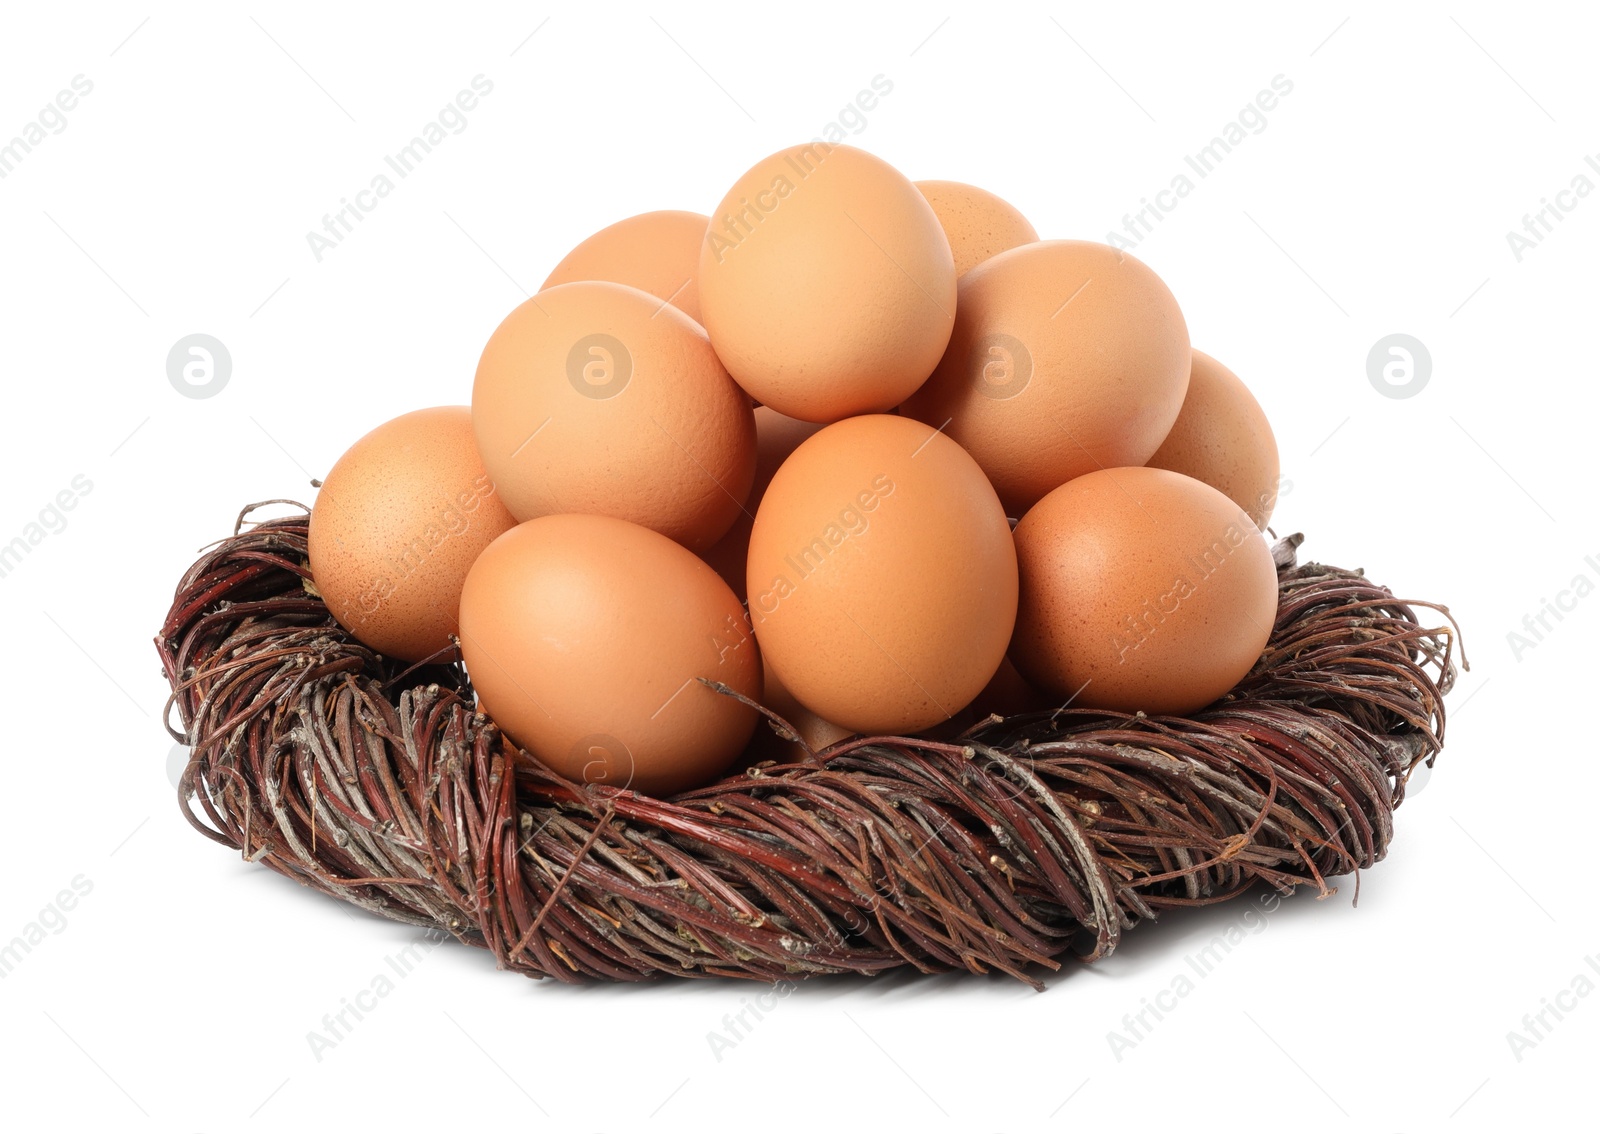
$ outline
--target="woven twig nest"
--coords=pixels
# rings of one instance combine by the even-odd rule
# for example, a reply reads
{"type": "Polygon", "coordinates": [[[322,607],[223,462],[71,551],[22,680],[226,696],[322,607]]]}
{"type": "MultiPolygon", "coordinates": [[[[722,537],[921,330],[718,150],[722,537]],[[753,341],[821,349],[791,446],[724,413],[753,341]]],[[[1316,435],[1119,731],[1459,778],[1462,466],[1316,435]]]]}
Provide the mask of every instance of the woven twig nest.
{"type": "Polygon", "coordinates": [[[1444,607],[1398,599],[1357,572],[1294,562],[1299,536],[1278,543],[1279,613],[1264,656],[1229,697],[1192,717],[1151,717],[1082,710],[993,718],[952,742],[900,737],[851,738],[797,764],[759,766],[669,801],[563,779],[508,744],[490,720],[475,712],[467,676],[458,664],[407,668],[375,655],[338,626],[308,584],[305,516],[250,524],[251,510],[184,575],[157,642],[191,753],[179,791],[188,819],[207,836],[299,882],[402,923],[445,929],[462,941],[492,950],[502,968],[570,981],[723,976],[770,980],[894,969],[1001,971],[1038,986],[1039,970],[1111,953],[1124,930],[1166,908],[1224,902],[1259,884],[1285,891],[1371,866],[1386,855],[1409,773],[1440,751],[1456,638],[1444,607]],[[1443,625],[1425,627],[1416,611],[1434,610],[1443,625]]]}

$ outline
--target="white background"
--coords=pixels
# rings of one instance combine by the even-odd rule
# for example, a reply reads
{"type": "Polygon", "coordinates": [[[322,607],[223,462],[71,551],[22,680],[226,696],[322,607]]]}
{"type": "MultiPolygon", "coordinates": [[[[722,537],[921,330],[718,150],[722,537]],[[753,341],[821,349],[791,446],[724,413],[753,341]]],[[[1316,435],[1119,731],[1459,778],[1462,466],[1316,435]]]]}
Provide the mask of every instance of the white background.
{"type": "Polygon", "coordinates": [[[423,8],[8,6],[0,36],[0,142],[18,131],[80,73],[94,88],[0,183],[1,543],[82,474],[93,489],[0,585],[6,729],[0,944],[21,932],[79,875],[93,890],[0,984],[0,1120],[9,1128],[325,1130],[333,1127],[680,1128],[1107,1129],[1292,1124],[1294,1129],[1501,1129],[1582,1105],[1600,1030],[1600,994],[1587,997],[1519,1060],[1507,1040],[1600,954],[1589,829],[1600,795],[1592,714],[1600,597],[1582,598],[1529,650],[1507,639],[1579,575],[1600,581],[1594,488],[1595,274],[1600,195],[1583,199],[1520,263],[1505,238],[1600,153],[1594,17],[1581,5],[1160,5],[989,5],[881,12],[864,4],[423,8]],[[854,139],[914,177],[971,180],[1015,202],[1046,236],[1103,239],[1280,73],[1294,92],[1137,247],[1183,303],[1194,341],[1247,379],[1274,421],[1290,489],[1274,526],[1308,533],[1308,556],[1367,570],[1402,595],[1446,601],[1465,625],[1472,667],[1452,697],[1448,746],[1428,787],[1402,807],[1392,856],[1362,878],[1361,900],[1289,900],[1119,1061],[1106,1038],[1243,913],[1227,907],[1139,928],[1112,960],[1052,977],[1042,996],[1002,979],[904,977],[819,982],[790,996],[720,1062],[706,1040],[755,988],[706,982],[574,989],[497,972],[487,955],[455,944],[435,949],[345,1041],[316,1060],[306,1038],[418,934],[344,910],[194,835],[175,807],[153,638],[182,569],[253,499],[300,497],[359,433],[409,408],[467,400],[478,350],[495,324],[585,234],[654,207],[709,211],[737,174],[772,149],[814,136],[880,73],[894,85],[854,139]],[[479,73],[494,92],[320,264],[305,237],[479,73]],[[214,398],[180,396],[164,370],[169,347],[195,331],[227,344],[233,374],[214,398]],[[1368,380],[1368,349],[1394,331],[1427,344],[1433,375],[1413,398],[1386,397],[1368,380]]]}

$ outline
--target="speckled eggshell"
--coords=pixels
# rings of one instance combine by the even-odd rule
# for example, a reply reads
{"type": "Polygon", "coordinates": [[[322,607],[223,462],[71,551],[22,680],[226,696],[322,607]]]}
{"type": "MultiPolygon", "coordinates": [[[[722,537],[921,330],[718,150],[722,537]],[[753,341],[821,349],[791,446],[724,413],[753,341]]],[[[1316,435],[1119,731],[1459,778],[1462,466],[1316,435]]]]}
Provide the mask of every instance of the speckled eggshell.
{"type": "Polygon", "coordinates": [[[1151,468],[1119,468],[1086,473],[1051,492],[1024,516],[1014,532],[1021,584],[1018,616],[1010,656],[1021,675],[1043,691],[1079,707],[1185,715],[1203,708],[1232,689],[1262,654],[1277,612],[1277,576],[1269,548],[1250,517],[1220,491],[1185,475],[1151,468]]]}
{"type": "Polygon", "coordinates": [[[323,481],[311,513],[308,538],[310,564],[314,582],[335,619],[355,637],[378,652],[407,661],[421,660],[449,647],[449,636],[455,632],[462,585],[478,554],[516,522],[500,500],[475,448],[469,408],[451,406],[417,410],[384,423],[360,439],[338,460],[323,481]]]}
{"type": "Polygon", "coordinates": [[[483,461],[511,512],[521,520],[559,513],[605,514],[647,526],[695,550],[709,547],[724,535],[739,514],[751,486],[755,462],[755,425],[750,402],[722,367],[702,328],[682,312],[635,288],[608,282],[583,281],[560,285],[539,293],[512,311],[494,332],[480,357],[473,393],[472,422],[483,461]]]}
{"type": "Polygon", "coordinates": [[[931,374],[949,340],[955,312],[956,275],[950,247],[933,209],[913,184],[883,160],[861,150],[820,141],[779,151],[755,165],[736,182],[714,212],[702,246],[699,273],[701,307],[707,332],[730,373],[754,398],[788,416],[815,422],[832,422],[851,415],[891,410],[931,374]]]}
{"type": "Polygon", "coordinates": [[[948,719],[982,690],[1003,657],[1016,612],[1016,562],[1007,517],[977,464],[948,437],[915,421],[890,415],[868,415],[832,424],[801,444],[777,472],[756,513],[748,560],[748,590],[752,621],[766,661],[782,685],[811,712],[843,728],[865,733],[903,733],[948,719]]]}
{"type": "Polygon", "coordinates": [[[543,290],[565,283],[586,280],[609,281],[636,287],[674,305],[697,322],[701,319],[697,278],[700,249],[709,217],[686,211],[664,210],[637,215],[603,228],[579,244],[563,258],[543,284],[543,290]]]}
{"type": "Polygon", "coordinates": [[[575,781],[625,786],[652,795],[671,794],[713,781],[747,745],[756,724],[756,711],[703,685],[698,678],[720,681],[753,700],[762,694],[761,662],[742,605],[713,570],[692,553],[658,533],[616,518],[587,515],[556,515],[521,523],[488,546],[468,575],[461,602],[461,649],[481,707],[512,739],[557,772],[575,781]]]}
{"type": "Polygon", "coordinates": [[[755,478],[743,510],[725,536],[702,555],[743,601],[746,597],[746,572],[750,534],[756,510],[777,469],[799,444],[822,428],[820,424],[802,421],[782,415],[768,407],[756,407],[757,453],[755,478]]]}
{"type": "Polygon", "coordinates": [[[1216,487],[1246,511],[1261,530],[1267,529],[1279,492],[1279,456],[1275,438],[1266,414],[1244,383],[1232,371],[1207,354],[1194,349],[1189,385],[1183,406],[1169,434],[1147,465],[1182,473],[1216,487]]]}
{"type": "Polygon", "coordinates": [[[1179,415],[1188,381],[1191,350],[1185,321],[1173,295],[1155,273],[1134,257],[1107,245],[1078,241],[1048,241],[1023,245],[990,258],[961,278],[956,329],[936,373],[901,407],[904,414],[943,428],[982,465],[1011,516],[1019,516],[1056,486],[1095,469],[1144,464],[1156,451],[1179,415]]]}
{"type": "Polygon", "coordinates": [[[915,182],[916,187],[930,203],[950,243],[958,277],[998,253],[1039,240],[1038,233],[1023,214],[1003,199],[981,188],[955,181],[926,180],[915,182]]]}

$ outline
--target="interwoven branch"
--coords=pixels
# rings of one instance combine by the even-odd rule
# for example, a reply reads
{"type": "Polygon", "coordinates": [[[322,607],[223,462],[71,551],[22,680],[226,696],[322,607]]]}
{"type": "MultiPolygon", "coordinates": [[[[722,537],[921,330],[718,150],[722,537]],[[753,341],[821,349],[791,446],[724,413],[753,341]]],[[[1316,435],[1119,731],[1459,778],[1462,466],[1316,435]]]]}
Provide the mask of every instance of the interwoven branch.
{"type": "Polygon", "coordinates": [[[1230,698],[1188,719],[1078,710],[990,720],[954,742],[892,737],[852,738],[802,763],[761,767],[669,801],[565,780],[513,748],[474,707],[465,672],[455,662],[404,669],[361,646],[333,622],[309,581],[304,515],[252,524],[246,509],[232,537],[209,549],[184,577],[157,642],[191,753],[179,794],[189,821],[209,837],[307,885],[400,922],[435,927],[493,951],[502,967],[566,980],[725,975],[763,980],[892,969],[1001,971],[1033,984],[1065,954],[1090,960],[1111,953],[1124,930],[1168,907],[1222,902],[1261,882],[1284,891],[1370,866],[1386,854],[1409,772],[1440,751],[1456,636],[1444,607],[1400,600],[1357,573],[1293,561],[1298,536],[1279,543],[1280,609],[1266,653],[1230,698]],[[1416,610],[1434,609],[1447,625],[1425,629],[1416,610]]]}

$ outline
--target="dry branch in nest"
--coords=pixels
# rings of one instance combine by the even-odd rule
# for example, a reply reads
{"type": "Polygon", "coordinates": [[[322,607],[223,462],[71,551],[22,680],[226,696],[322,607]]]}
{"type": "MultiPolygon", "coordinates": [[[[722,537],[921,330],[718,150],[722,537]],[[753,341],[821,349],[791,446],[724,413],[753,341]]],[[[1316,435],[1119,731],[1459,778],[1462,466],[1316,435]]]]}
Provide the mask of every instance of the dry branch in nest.
{"type": "Polygon", "coordinates": [[[1125,930],[1166,908],[1222,902],[1263,883],[1284,891],[1371,866],[1386,855],[1409,773],[1440,751],[1456,636],[1444,607],[1398,599],[1357,572],[1295,562],[1296,536],[1276,545],[1281,600],[1272,636],[1260,661],[1228,698],[1191,717],[1149,717],[1078,709],[991,719],[952,742],[900,737],[851,738],[796,764],[762,766],[668,801],[563,779],[513,747],[475,707],[465,671],[457,664],[405,667],[376,655],[338,627],[309,583],[304,515],[252,524],[245,510],[232,536],[211,548],[184,576],[157,642],[191,755],[178,792],[188,818],[202,833],[299,882],[402,923],[446,929],[462,941],[490,949],[503,968],[570,981],[722,976],[769,980],[894,969],[1000,971],[1034,984],[1065,955],[1090,960],[1110,954],[1125,930]],[[1416,611],[1433,610],[1445,625],[1425,627],[1416,611]]]}

